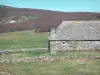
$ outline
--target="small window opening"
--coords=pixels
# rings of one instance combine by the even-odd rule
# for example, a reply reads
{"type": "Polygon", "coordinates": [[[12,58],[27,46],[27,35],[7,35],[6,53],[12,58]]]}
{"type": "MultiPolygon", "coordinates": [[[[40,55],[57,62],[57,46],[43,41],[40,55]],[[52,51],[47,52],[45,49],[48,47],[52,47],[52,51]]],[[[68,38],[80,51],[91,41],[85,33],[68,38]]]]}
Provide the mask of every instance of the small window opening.
{"type": "Polygon", "coordinates": [[[62,43],[65,44],[65,42],[62,43]]]}
{"type": "Polygon", "coordinates": [[[63,40],[62,45],[66,45],[67,44],[65,40],[64,42],[63,40]]]}

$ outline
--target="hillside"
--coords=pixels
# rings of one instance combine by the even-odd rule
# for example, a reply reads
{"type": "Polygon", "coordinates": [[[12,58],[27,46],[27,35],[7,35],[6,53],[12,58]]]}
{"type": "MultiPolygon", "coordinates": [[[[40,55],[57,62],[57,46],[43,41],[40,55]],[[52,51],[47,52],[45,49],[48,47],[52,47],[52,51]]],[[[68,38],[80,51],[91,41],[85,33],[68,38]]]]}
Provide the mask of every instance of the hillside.
{"type": "Polygon", "coordinates": [[[100,18],[100,13],[84,12],[65,12],[45,10],[39,9],[35,9],[21,8],[17,8],[8,6],[0,5],[0,32],[18,31],[23,30],[31,30],[36,29],[37,33],[38,32],[50,31],[50,28],[54,28],[58,27],[62,20],[75,20],[73,21],[82,20],[88,21],[91,20],[99,20],[100,18]],[[9,23],[13,21],[15,23],[9,23]]]}

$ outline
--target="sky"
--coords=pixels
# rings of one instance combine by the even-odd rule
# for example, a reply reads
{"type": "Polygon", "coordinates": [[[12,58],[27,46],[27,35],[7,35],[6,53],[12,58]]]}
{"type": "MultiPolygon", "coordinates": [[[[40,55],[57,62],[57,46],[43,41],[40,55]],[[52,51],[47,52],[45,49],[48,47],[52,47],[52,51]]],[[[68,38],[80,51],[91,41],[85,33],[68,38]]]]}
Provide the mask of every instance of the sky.
{"type": "Polygon", "coordinates": [[[3,4],[1,5],[14,6],[12,7],[26,8],[40,9],[51,10],[57,11],[72,12],[100,12],[100,0],[0,0],[0,5],[3,4]]]}

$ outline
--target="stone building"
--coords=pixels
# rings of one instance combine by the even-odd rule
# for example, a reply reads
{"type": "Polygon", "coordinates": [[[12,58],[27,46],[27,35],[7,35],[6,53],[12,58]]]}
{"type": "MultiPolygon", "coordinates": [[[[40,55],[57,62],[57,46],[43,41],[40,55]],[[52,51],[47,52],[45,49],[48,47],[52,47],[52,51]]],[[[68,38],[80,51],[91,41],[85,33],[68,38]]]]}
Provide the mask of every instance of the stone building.
{"type": "Polygon", "coordinates": [[[49,48],[50,52],[59,51],[75,50],[100,50],[100,21],[62,21],[62,22],[58,28],[56,29],[52,29],[51,32],[51,36],[49,38],[49,48]]]}

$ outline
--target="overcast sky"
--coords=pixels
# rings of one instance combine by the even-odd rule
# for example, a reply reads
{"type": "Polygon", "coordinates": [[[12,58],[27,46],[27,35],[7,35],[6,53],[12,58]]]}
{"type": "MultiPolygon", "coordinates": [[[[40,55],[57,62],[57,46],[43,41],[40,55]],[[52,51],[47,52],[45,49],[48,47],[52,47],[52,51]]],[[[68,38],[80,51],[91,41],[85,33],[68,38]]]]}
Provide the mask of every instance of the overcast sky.
{"type": "Polygon", "coordinates": [[[70,12],[81,12],[79,11],[84,12],[100,12],[100,0],[0,0],[0,4],[5,5],[17,7],[22,8],[36,8],[40,9],[53,10],[61,11],[70,12]]]}

